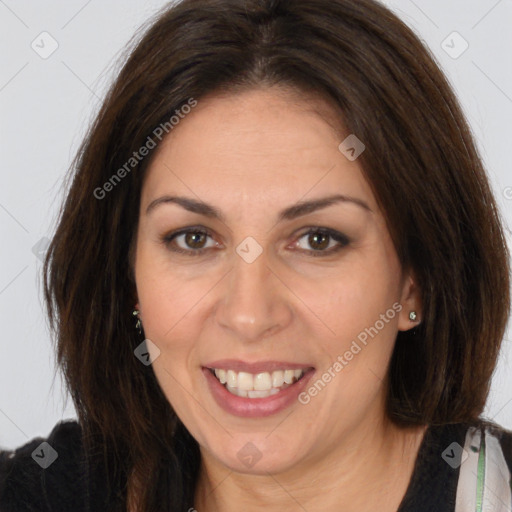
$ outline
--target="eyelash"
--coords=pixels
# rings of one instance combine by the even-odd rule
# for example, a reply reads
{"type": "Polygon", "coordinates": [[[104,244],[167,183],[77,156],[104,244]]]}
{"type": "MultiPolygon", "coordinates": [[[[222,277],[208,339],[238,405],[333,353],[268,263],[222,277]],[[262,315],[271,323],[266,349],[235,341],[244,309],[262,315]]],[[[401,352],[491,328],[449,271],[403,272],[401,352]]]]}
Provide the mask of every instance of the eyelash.
{"type": "MultiPolygon", "coordinates": [[[[319,234],[327,236],[331,239],[339,243],[339,245],[327,250],[299,250],[299,252],[304,252],[309,253],[313,257],[322,257],[330,255],[339,251],[351,243],[349,238],[340,232],[327,228],[312,227],[307,231],[302,233],[296,240],[297,241],[308,235],[315,234],[319,234]]],[[[212,237],[212,233],[208,229],[197,227],[189,227],[163,236],[160,241],[169,249],[174,252],[188,255],[189,256],[200,256],[211,248],[193,249],[187,250],[175,247],[171,247],[171,244],[178,236],[190,233],[205,235],[212,237]]]]}

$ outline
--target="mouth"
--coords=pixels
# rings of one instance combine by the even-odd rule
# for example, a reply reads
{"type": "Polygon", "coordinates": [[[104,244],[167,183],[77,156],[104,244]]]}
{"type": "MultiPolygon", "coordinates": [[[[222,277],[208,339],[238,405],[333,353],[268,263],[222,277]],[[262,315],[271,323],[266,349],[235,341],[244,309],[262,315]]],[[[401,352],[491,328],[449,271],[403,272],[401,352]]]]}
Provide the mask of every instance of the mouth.
{"type": "Polygon", "coordinates": [[[249,418],[260,418],[279,413],[299,403],[298,397],[315,375],[315,368],[307,363],[295,363],[280,361],[272,361],[248,362],[232,359],[212,361],[201,367],[210,395],[221,409],[234,416],[249,418]]]}
{"type": "Polygon", "coordinates": [[[252,399],[258,399],[265,398],[276,395],[302,379],[304,375],[313,369],[312,367],[304,367],[306,368],[288,369],[279,369],[272,371],[253,373],[231,369],[219,368],[207,368],[210,372],[227,391],[235,396],[252,399]]]}

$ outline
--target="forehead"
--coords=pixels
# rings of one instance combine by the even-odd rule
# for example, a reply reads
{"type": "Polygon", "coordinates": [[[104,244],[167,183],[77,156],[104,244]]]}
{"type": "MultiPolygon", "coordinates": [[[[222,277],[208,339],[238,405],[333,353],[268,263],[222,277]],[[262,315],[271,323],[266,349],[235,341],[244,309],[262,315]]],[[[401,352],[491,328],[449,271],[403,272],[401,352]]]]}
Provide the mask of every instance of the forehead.
{"type": "Polygon", "coordinates": [[[270,207],[278,202],[295,202],[303,197],[307,199],[335,193],[364,197],[371,207],[376,207],[373,196],[357,161],[349,161],[337,148],[347,134],[331,105],[321,99],[275,88],[253,90],[233,95],[213,95],[198,101],[197,106],[178,123],[164,140],[146,174],[143,190],[143,201],[148,202],[158,194],[181,191],[221,202],[260,200],[270,207]]]}

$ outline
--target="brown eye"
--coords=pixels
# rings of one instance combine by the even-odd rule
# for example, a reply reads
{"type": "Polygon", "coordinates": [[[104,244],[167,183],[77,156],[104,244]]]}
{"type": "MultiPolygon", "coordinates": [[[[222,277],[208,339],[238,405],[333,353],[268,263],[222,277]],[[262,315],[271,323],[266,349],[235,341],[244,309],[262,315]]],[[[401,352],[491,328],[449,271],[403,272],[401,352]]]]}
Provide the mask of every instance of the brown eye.
{"type": "Polygon", "coordinates": [[[206,234],[202,232],[189,232],[184,235],[184,241],[187,246],[195,249],[202,248],[206,238],[206,234]]]}
{"type": "Polygon", "coordinates": [[[318,250],[322,250],[328,247],[329,243],[329,235],[322,233],[312,233],[308,235],[308,242],[313,249],[318,250]]]}
{"type": "Polygon", "coordinates": [[[182,253],[192,256],[203,254],[205,252],[209,249],[218,245],[214,242],[208,246],[205,245],[211,236],[211,234],[203,229],[193,228],[188,228],[162,237],[162,243],[173,252],[182,253]]]}
{"type": "Polygon", "coordinates": [[[302,234],[297,241],[297,245],[313,256],[322,256],[331,254],[340,250],[349,244],[350,240],[346,236],[339,232],[324,228],[314,228],[302,234]],[[306,238],[306,244],[310,247],[301,247],[299,241],[306,238]]]}

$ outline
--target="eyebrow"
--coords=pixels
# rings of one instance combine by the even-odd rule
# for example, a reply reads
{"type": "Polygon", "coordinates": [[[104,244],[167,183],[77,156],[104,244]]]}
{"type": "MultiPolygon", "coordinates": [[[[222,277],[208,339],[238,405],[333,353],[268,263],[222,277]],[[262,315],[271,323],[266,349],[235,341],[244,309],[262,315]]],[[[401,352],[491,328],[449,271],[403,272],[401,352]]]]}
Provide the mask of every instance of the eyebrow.
{"type": "MultiPolygon", "coordinates": [[[[364,200],[344,195],[339,194],[313,200],[299,202],[279,212],[277,219],[277,223],[286,220],[291,220],[338,203],[352,203],[372,213],[371,209],[364,200]]],[[[146,210],[146,215],[154,211],[157,206],[164,204],[178,204],[188,211],[225,222],[225,218],[219,209],[207,203],[190,198],[181,196],[172,196],[166,195],[152,201],[148,206],[146,210]]]]}

